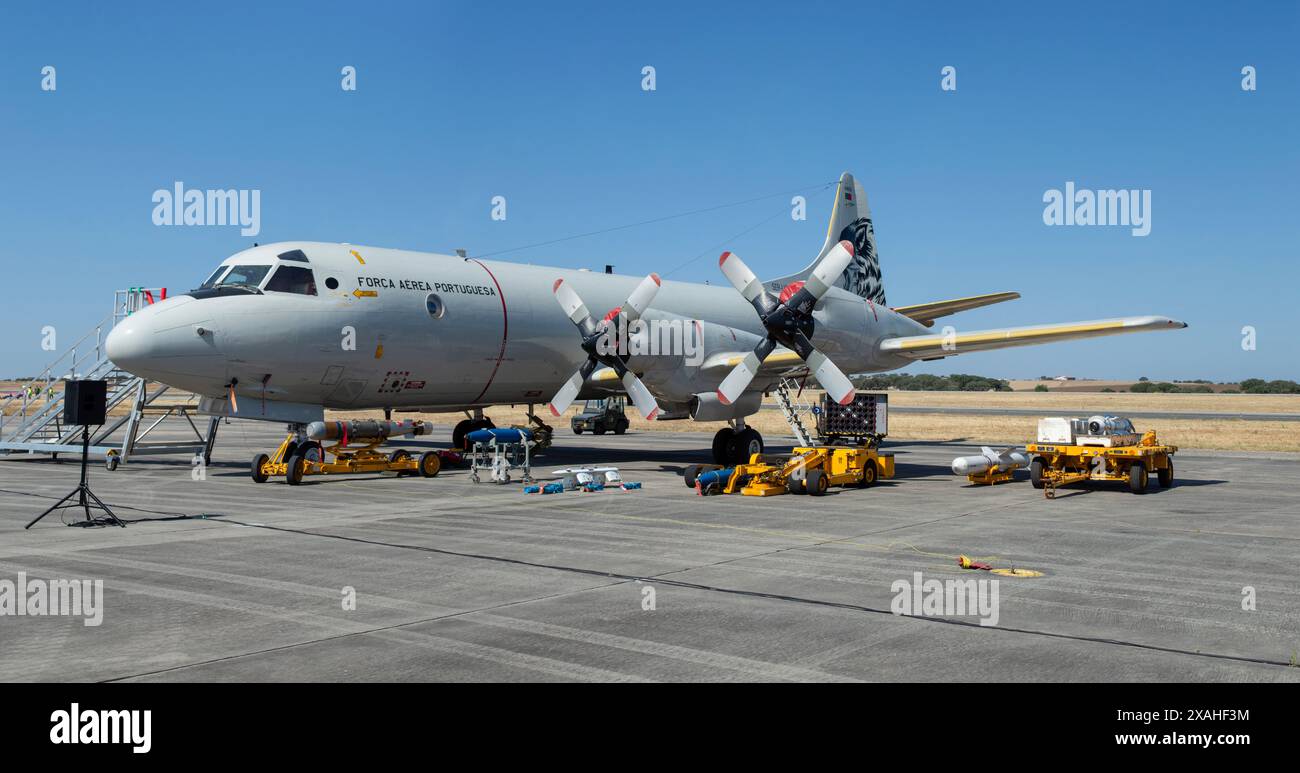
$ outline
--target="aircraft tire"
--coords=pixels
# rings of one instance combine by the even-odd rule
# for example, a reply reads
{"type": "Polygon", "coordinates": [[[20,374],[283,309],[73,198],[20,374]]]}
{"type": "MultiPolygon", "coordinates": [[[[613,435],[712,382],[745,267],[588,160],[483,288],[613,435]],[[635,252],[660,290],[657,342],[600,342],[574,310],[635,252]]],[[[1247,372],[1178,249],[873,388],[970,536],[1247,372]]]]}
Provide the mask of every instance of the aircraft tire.
{"type": "Polygon", "coordinates": [[[761,434],[751,428],[747,428],[737,433],[733,433],[726,446],[726,452],[728,463],[735,464],[743,464],[748,463],[753,454],[761,454],[764,448],[761,434]]]}
{"type": "Polygon", "coordinates": [[[735,433],[730,427],[725,427],[716,433],[712,442],[712,453],[714,464],[726,465],[729,460],[727,452],[728,442],[735,433]]]}
{"type": "Polygon", "coordinates": [[[490,418],[485,418],[481,420],[475,419],[466,419],[457,423],[453,429],[452,438],[452,445],[453,449],[463,451],[468,450],[465,439],[469,433],[481,429],[495,428],[495,425],[490,418]]]}

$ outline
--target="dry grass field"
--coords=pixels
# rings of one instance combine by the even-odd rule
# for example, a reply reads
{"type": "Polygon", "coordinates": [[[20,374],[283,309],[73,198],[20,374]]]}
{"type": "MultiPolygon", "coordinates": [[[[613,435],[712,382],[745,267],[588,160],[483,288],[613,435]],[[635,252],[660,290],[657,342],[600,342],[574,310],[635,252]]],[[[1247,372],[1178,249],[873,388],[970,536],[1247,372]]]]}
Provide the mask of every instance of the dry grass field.
{"type": "MultiPolygon", "coordinates": [[[[890,391],[889,396],[891,407],[966,408],[1032,410],[1044,416],[1104,413],[1127,415],[1147,411],[1201,413],[1300,413],[1300,395],[1164,394],[1140,394],[1067,391],[1055,392],[918,392],[890,391]]],[[[1300,452],[1300,422],[1223,419],[1144,419],[1139,416],[1134,420],[1140,429],[1156,428],[1162,440],[1187,448],[1234,450],[1300,452]]],[[[1037,416],[893,412],[890,417],[890,437],[911,440],[965,440],[978,443],[1025,443],[1034,437],[1037,416]]],[[[762,411],[749,422],[760,431],[771,435],[784,434],[789,430],[778,411],[762,411]]],[[[652,423],[656,431],[715,431],[724,424],[674,421],[652,423]]],[[[526,421],[522,405],[514,409],[500,407],[489,412],[499,426],[526,421]]],[[[402,414],[398,418],[421,418],[439,424],[455,424],[464,414],[402,414]]],[[[355,418],[376,416],[378,411],[330,412],[330,417],[355,418]]],[[[166,402],[196,402],[190,394],[168,393],[166,402]]],[[[631,407],[628,411],[634,429],[650,428],[631,407]]],[[[562,420],[549,422],[565,433],[575,406],[562,420]]],[[[815,403],[820,394],[808,389],[802,398],[815,403]]],[[[0,394],[15,388],[13,382],[0,382],[0,394]]]]}
{"type": "MultiPolygon", "coordinates": [[[[1274,395],[1202,395],[1002,393],[926,392],[889,392],[890,405],[900,407],[1000,408],[1041,411],[1043,416],[1106,413],[1124,415],[1140,411],[1230,413],[1300,413],[1300,396],[1274,395]]],[[[1134,420],[1140,430],[1156,429],[1162,441],[1187,448],[1231,450],[1300,452],[1300,422],[1226,419],[1145,419],[1134,420]]],[[[1024,444],[1035,437],[1037,416],[893,412],[890,416],[890,437],[909,440],[962,440],[984,444],[1024,444]]],[[[698,423],[690,421],[644,422],[633,408],[627,409],[632,428],[661,431],[715,432],[723,423],[698,423]]],[[[764,434],[788,434],[788,427],[779,412],[764,410],[748,422],[764,434]]],[[[499,426],[527,421],[521,406],[515,409],[497,408],[488,413],[499,426]]],[[[440,424],[455,424],[464,414],[399,414],[403,418],[420,418],[440,424]]],[[[572,407],[561,420],[548,421],[562,433],[567,433],[568,421],[578,410],[572,407]]],[[[373,414],[365,412],[331,412],[331,417],[356,418],[373,414]]],[[[812,402],[820,396],[806,391],[804,397],[812,402]]]]}

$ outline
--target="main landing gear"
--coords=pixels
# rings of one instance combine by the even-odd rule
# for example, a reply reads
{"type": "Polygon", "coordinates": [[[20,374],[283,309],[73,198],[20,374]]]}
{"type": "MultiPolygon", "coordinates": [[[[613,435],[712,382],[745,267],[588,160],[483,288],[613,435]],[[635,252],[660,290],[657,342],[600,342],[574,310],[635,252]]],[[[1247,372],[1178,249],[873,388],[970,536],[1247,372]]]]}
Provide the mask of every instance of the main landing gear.
{"type": "Polygon", "coordinates": [[[478,430],[495,428],[494,421],[482,415],[481,411],[476,411],[475,417],[462,420],[454,426],[452,434],[452,448],[459,451],[469,450],[466,440],[466,436],[470,433],[478,430]]]}
{"type": "Polygon", "coordinates": [[[754,429],[744,426],[743,422],[737,422],[737,426],[723,428],[715,435],[712,445],[714,463],[726,466],[747,463],[754,454],[763,452],[764,446],[761,434],[754,429]]]}

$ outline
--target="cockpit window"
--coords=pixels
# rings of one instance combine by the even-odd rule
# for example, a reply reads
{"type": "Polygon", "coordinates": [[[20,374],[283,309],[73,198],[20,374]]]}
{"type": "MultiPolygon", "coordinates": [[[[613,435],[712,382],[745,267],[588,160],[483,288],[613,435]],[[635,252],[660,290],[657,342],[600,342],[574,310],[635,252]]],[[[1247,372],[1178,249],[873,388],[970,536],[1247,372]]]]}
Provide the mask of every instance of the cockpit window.
{"type": "Polygon", "coordinates": [[[309,295],[313,296],[317,294],[313,273],[309,268],[287,265],[281,265],[276,270],[263,290],[309,295]]]}
{"type": "Polygon", "coordinates": [[[207,289],[213,287],[216,283],[217,279],[226,271],[227,266],[221,264],[200,287],[200,289],[207,289]]]}
{"type": "Polygon", "coordinates": [[[235,265],[216,285],[223,286],[235,285],[257,287],[272,267],[269,265],[235,265]]]}

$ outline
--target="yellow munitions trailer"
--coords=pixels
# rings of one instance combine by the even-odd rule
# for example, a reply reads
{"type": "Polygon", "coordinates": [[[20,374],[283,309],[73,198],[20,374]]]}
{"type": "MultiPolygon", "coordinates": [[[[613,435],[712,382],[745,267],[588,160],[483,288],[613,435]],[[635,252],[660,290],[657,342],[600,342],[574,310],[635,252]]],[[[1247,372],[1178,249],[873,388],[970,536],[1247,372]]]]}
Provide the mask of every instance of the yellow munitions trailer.
{"type": "Polygon", "coordinates": [[[845,486],[868,487],[879,479],[894,477],[894,458],[892,454],[881,454],[876,447],[855,447],[796,447],[790,455],[753,454],[748,464],[742,464],[728,470],[719,468],[690,470],[686,477],[687,485],[694,488],[698,479],[700,494],[738,492],[748,496],[769,496],[789,493],[822,496],[830,486],[845,486]]]}
{"type": "Polygon", "coordinates": [[[1148,431],[1137,444],[1118,446],[1031,443],[1026,446],[1028,452],[1033,455],[1030,465],[1030,479],[1033,487],[1044,490],[1046,498],[1054,498],[1056,487],[1087,480],[1126,481],[1132,493],[1146,493],[1150,473],[1155,473],[1161,487],[1167,488],[1173,485],[1173,470],[1172,455],[1178,451],[1176,446],[1159,444],[1154,431],[1148,431]]]}
{"type": "Polygon", "coordinates": [[[401,448],[388,454],[376,449],[386,438],[378,437],[361,439],[365,445],[350,447],[344,442],[326,446],[314,441],[298,443],[296,433],[290,433],[272,455],[258,454],[251,464],[251,477],[258,483],[265,482],[270,476],[283,476],[289,485],[299,485],[305,476],[332,474],[395,472],[399,475],[419,475],[427,478],[437,476],[441,467],[441,459],[436,451],[426,451],[417,458],[401,448]],[[332,455],[334,461],[326,461],[332,455]]]}

